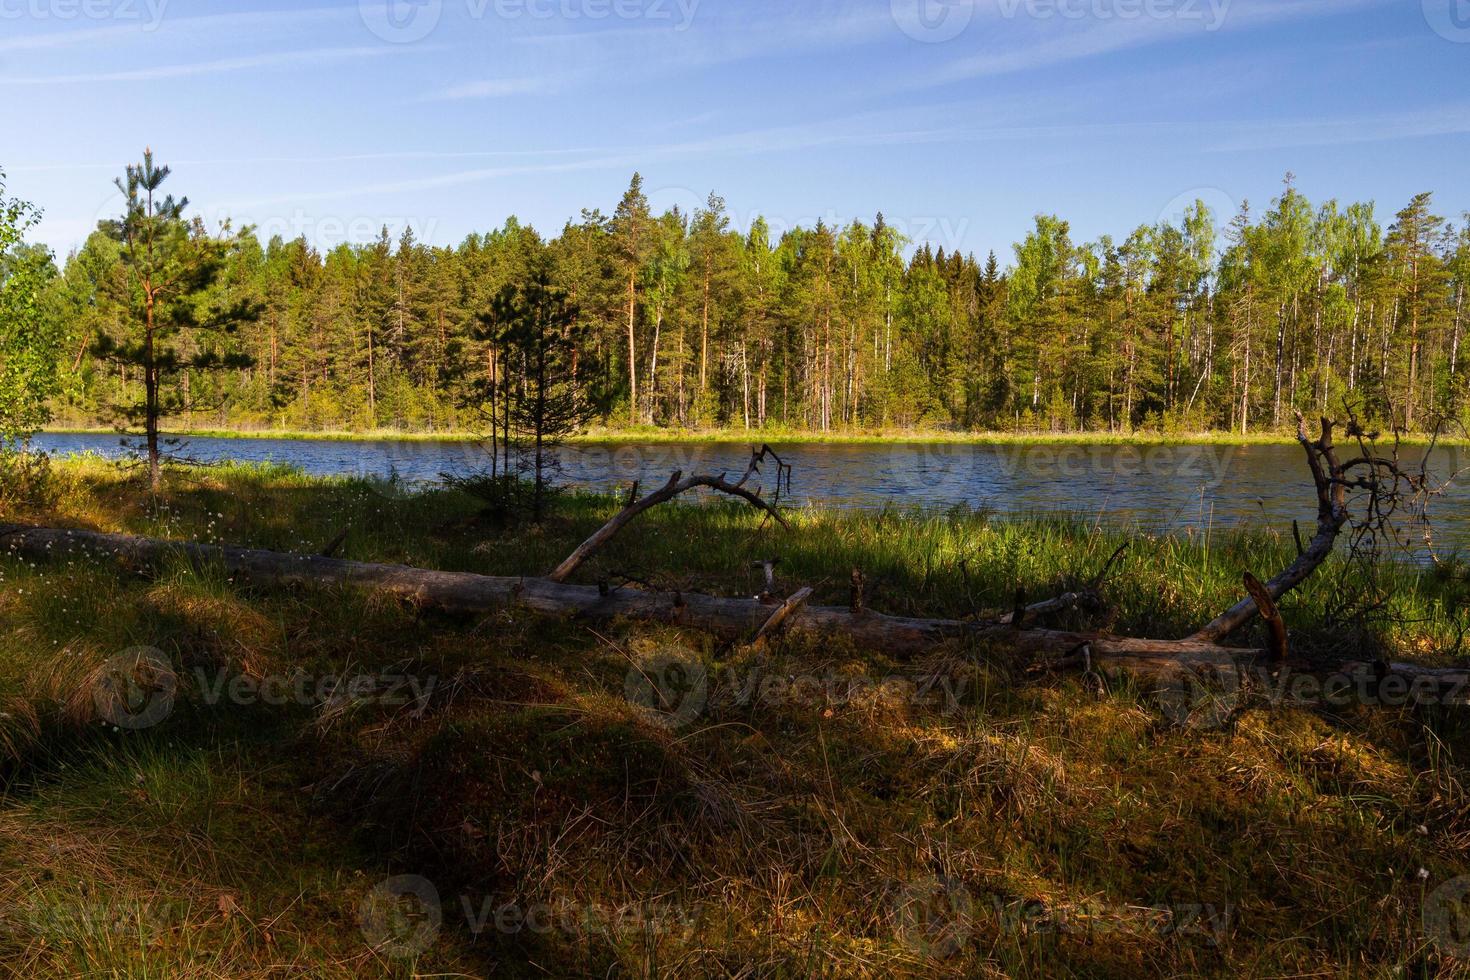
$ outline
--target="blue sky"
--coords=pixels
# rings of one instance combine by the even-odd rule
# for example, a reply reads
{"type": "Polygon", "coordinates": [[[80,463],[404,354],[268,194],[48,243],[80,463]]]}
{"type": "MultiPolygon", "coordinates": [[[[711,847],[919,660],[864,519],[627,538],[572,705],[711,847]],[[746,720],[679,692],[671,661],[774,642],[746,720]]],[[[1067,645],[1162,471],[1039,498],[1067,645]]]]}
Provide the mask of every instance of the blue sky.
{"type": "Polygon", "coordinates": [[[871,216],[879,209],[915,239],[1006,259],[1039,210],[1068,218],[1079,242],[1171,216],[1200,196],[1227,218],[1241,199],[1265,206],[1289,169],[1312,199],[1375,200],[1385,225],[1414,192],[1434,190],[1439,213],[1456,218],[1470,207],[1470,0],[393,0],[211,3],[200,0],[0,0],[0,159],[12,192],[46,209],[38,237],[64,255],[118,205],[110,180],[150,144],[201,213],[329,245],[412,223],[421,238],[447,245],[516,215],[550,236],[587,206],[612,211],[633,170],[642,171],[654,207],[694,207],[712,188],[725,197],[739,227],[763,213],[775,228],[871,216]]]}

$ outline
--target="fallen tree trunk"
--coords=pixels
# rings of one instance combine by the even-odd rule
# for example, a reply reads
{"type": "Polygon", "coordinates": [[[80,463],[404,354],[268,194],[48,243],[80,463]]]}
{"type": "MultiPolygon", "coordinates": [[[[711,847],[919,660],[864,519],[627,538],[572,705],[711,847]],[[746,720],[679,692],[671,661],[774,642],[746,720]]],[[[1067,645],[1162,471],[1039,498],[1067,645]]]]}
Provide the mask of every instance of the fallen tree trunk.
{"type": "MultiPolygon", "coordinates": [[[[0,526],[0,550],[41,562],[72,556],[114,562],[133,572],[156,568],[171,560],[184,559],[196,567],[219,567],[231,576],[262,585],[360,588],[392,594],[421,608],[473,615],[513,607],[549,616],[598,621],[621,619],[690,626],[730,640],[745,641],[771,623],[773,608],[757,600],[622,589],[605,593],[599,587],[563,584],[540,578],[496,577],[114,534],[25,526],[0,526]]],[[[1270,650],[1232,648],[1201,640],[1161,640],[1047,629],[1016,628],[1007,622],[982,622],[890,616],[864,610],[806,605],[802,599],[782,618],[784,631],[846,638],[857,646],[904,658],[930,652],[945,641],[971,641],[1060,668],[1084,663],[1099,669],[1120,669],[1149,678],[1170,677],[1194,668],[1246,668],[1275,661],[1270,650]]],[[[1354,665],[1354,670],[1394,673],[1470,685],[1470,672],[1432,669],[1410,664],[1354,665]]],[[[1055,599],[1028,608],[1028,618],[1059,608],[1055,599]]]]}
{"type": "MultiPolygon", "coordinates": [[[[600,587],[558,583],[544,578],[496,577],[123,535],[36,527],[0,526],[0,548],[37,561],[77,555],[115,562],[137,572],[179,557],[198,567],[219,566],[230,575],[264,585],[351,586],[392,594],[419,607],[452,613],[477,614],[515,606],[550,616],[571,616],[595,621],[621,618],[692,626],[732,640],[755,636],[771,621],[773,608],[757,600],[621,589],[604,593],[600,587]]],[[[982,622],[890,616],[865,610],[802,604],[783,618],[786,631],[845,636],[858,646],[902,657],[921,654],[948,640],[992,641],[1004,649],[1040,658],[1063,658],[1087,649],[1094,658],[1110,658],[1132,669],[1260,659],[1267,651],[1233,649],[1206,642],[1152,640],[1043,629],[1016,629],[1007,622],[982,622]]],[[[1037,615],[1059,608],[1054,599],[1032,607],[1037,615]]]]}

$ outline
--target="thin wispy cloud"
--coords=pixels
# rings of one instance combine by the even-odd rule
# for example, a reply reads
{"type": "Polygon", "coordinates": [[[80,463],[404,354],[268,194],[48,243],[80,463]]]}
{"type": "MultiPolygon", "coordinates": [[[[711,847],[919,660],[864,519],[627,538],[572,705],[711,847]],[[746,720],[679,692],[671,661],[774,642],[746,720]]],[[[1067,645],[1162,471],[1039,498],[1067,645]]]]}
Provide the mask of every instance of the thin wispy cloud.
{"type": "Polygon", "coordinates": [[[612,156],[560,163],[548,163],[476,169],[422,178],[416,178],[339,188],[333,190],[230,202],[224,210],[248,210],[285,204],[300,204],[394,194],[479,183],[507,177],[540,174],[553,174],[627,166],[636,160],[634,156],[612,156]]]}
{"type": "Polygon", "coordinates": [[[1470,133],[1470,105],[1463,104],[1427,110],[1378,114],[1336,119],[1310,119],[1239,124],[1237,133],[1209,144],[1207,148],[1214,152],[1243,152],[1297,147],[1336,146],[1437,137],[1470,133]]]}
{"type": "Polygon", "coordinates": [[[571,76],[561,75],[553,76],[547,75],[535,76],[524,76],[490,79],[458,85],[427,96],[423,101],[452,101],[505,98],[519,96],[545,96],[553,93],[565,85],[571,76]]]}
{"type": "Polygon", "coordinates": [[[1255,0],[1215,0],[1192,5],[1192,16],[1090,17],[1075,20],[1059,16],[1038,19],[1026,17],[1024,0],[999,0],[983,24],[971,24],[953,44],[961,44],[966,36],[975,36],[986,49],[952,60],[920,79],[918,85],[934,85],[1054,67],[1062,63],[1105,55],[1133,48],[1201,38],[1256,28],[1281,21],[1341,15],[1355,9],[1382,4],[1388,0],[1255,0]]]}
{"type": "MultiPolygon", "coordinates": [[[[458,151],[413,150],[312,155],[294,155],[212,158],[171,158],[170,165],[176,167],[202,166],[215,167],[243,166],[252,167],[279,165],[301,166],[400,161],[450,161],[455,160],[570,156],[606,152],[601,148],[571,148],[458,151]]],[[[121,165],[116,161],[72,161],[11,165],[6,169],[13,174],[93,170],[115,171],[121,165]]]]}
{"type": "MultiPolygon", "coordinates": [[[[520,56],[530,65],[548,60],[588,66],[580,71],[553,76],[537,94],[555,93],[582,84],[603,84],[609,79],[628,81],[686,73],[753,61],[774,59],[804,51],[839,50],[892,38],[898,30],[886,1],[879,3],[847,4],[828,10],[816,21],[791,5],[755,4],[720,12],[701,6],[686,25],[679,20],[678,7],[669,5],[670,19],[627,27],[567,30],[560,22],[531,21],[529,30],[516,29],[506,40],[510,46],[526,49],[520,56]]],[[[505,80],[469,81],[426,97],[432,100],[482,98],[524,93],[502,90],[505,80]]]]}
{"type": "Polygon", "coordinates": [[[34,33],[16,33],[0,39],[0,53],[17,53],[103,46],[112,48],[131,42],[150,45],[166,40],[204,41],[215,35],[222,43],[238,41],[242,35],[261,33],[287,33],[312,24],[340,21],[345,25],[356,21],[356,10],[339,7],[323,7],[262,11],[248,11],[182,16],[165,0],[154,0],[155,6],[140,0],[134,18],[119,17],[118,22],[102,27],[52,29],[34,33]]]}
{"type": "Polygon", "coordinates": [[[351,47],[280,52],[183,64],[155,65],[146,68],[45,76],[0,77],[0,85],[54,85],[133,82],[149,81],[329,62],[381,57],[392,52],[384,47],[351,47]]]}
{"type": "Polygon", "coordinates": [[[661,133],[695,127],[719,118],[720,112],[712,110],[690,116],[653,122],[643,127],[643,131],[651,133],[661,133]]]}
{"type": "Polygon", "coordinates": [[[471,169],[436,175],[360,185],[311,193],[235,202],[230,207],[243,210],[283,204],[390,195],[488,182],[509,177],[554,174],[593,170],[633,170],[656,162],[682,158],[748,156],[836,146],[884,146],[941,143],[971,132],[961,127],[902,127],[893,112],[863,114],[833,121],[812,122],[738,132],[699,140],[641,146],[611,147],[581,159],[471,169]]]}
{"type": "Polygon", "coordinates": [[[1256,28],[1281,21],[1338,15],[1391,0],[1204,0],[1178,5],[1183,13],[1171,16],[1029,16],[1026,0],[962,0],[955,9],[968,12],[972,19],[957,36],[940,44],[923,44],[903,36],[900,16],[889,2],[824,4],[819,20],[793,5],[760,4],[734,11],[701,9],[688,30],[676,31],[664,22],[598,29],[566,29],[566,23],[533,21],[528,30],[513,24],[509,35],[497,38],[507,44],[541,51],[528,65],[544,61],[546,47],[556,48],[555,59],[590,66],[576,75],[549,79],[533,92],[517,79],[470,80],[425,96],[431,100],[490,98],[521,94],[552,94],[612,79],[631,82],[787,57],[804,52],[837,51],[893,42],[895,38],[929,57],[924,68],[884,80],[884,63],[876,60],[862,87],[870,91],[911,91],[975,79],[1027,72],[1146,46],[1168,44],[1256,28]]]}
{"type": "Polygon", "coordinates": [[[1071,147],[1081,140],[1129,142],[1150,136],[1207,143],[1215,151],[1245,150],[1281,146],[1369,142],[1448,134],[1470,133],[1470,106],[1452,106],[1408,118],[1352,117],[1308,123],[1283,123],[1267,127],[1237,120],[1147,122],[1016,124],[997,119],[988,124],[902,126],[903,114],[898,110],[864,113],[833,121],[816,121],[730,133],[697,140],[640,146],[554,151],[522,151],[531,155],[560,153],[581,156],[577,159],[550,159],[522,164],[469,169],[434,175],[335,188],[327,191],[236,202],[231,207],[249,209],[285,204],[392,195],[490,182],[507,178],[603,170],[631,170],[659,162],[701,158],[724,159],[840,147],[1064,142],[1071,147]]]}

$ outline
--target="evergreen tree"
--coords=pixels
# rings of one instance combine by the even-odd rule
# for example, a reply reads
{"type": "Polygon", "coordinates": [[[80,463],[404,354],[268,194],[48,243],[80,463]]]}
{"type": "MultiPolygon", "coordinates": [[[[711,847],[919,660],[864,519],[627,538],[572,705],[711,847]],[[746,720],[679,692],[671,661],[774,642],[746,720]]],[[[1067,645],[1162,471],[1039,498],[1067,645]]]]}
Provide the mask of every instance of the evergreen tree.
{"type": "Polygon", "coordinates": [[[639,420],[638,365],[638,348],[636,330],[639,294],[638,285],[643,276],[645,263],[654,246],[653,222],[640,174],[635,173],[629,187],[617,209],[612,222],[613,235],[617,250],[617,264],[622,279],[626,284],[627,373],[630,420],[636,424],[639,420]]]}
{"type": "Polygon", "coordinates": [[[519,369],[521,385],[504,387],[501,400],[508,450],[513,444],[523,472],[530,474],[533,519],[540,522],[558,460],[554,451],[564,437],[583,426],[593,413],[575,369],[580,336],[580,313],[564,291],[553,285],[548,269],[538,269],[524,283],[505,286],[482,321],[486,334],[505,351],[506,360],[519,369]]]}
{"type": "Polygon", "coordinates": [[[124,309],[130,334],[120,341],[104,333],[94,346],[95,355],[114,364],[138,369],[144,388],[142,400],[114,404],[115,411],[129,423],[143,425],[150,486],[156,494],[161,482],[160,421],[189,404],[185,389],[177,385],[188,371],[215,371],[250,363],[249,356],[235,353],[224,355],[201,342],[209,333],[227,333],[258,317],[260,310],[247,300],[224,306],[209,302],[205,295],[243,245],[244,237],[231,236],[227,225],[219,238],[209,235],[201,219],[186,220],[183,215],[189,200],[160,192],[170,173],[169,167],[155,166],[151,150],[146,150],[141,164],[127,166],[125,177],[116,182],[127,204],[122,218],[104,223],[106,231],[121,245],[119,256],[126,275],[116,300],[124,309]]]}
{"type": "Polygon", "coordinates": [[[1433,249],[1438,244],[1445,220],[1431,212],[1432,194],[1420,193],[1399,213],[1386,239],[1386,257],[1392,271],[1399,332],[1404,336],[1402,356],[1404,361],[1402,417],[1404,427],[1413,428],[1420,399],[1421,358],[1435,315],[1443,304],[1444,269],[1433,249]]]}

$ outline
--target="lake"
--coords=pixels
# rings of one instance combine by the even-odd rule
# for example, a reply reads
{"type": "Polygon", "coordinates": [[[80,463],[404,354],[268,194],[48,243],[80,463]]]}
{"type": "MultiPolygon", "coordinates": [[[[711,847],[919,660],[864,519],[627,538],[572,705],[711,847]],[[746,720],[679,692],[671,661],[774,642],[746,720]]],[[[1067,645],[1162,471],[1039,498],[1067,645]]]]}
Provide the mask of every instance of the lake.
{"type": "MultiPolygon", "coordinates": [[[[1012,514],[1079,513],[1113,526],[1159,531],[1251,525],[1287,528],[1295,518],[1307,533],[1315,526],[1314,494],[1303,451],[1296,446],[1122,445],[808,444],[777,444],[775,448],[795,471],[789,502],[872,509],[894,504],[945,508],[960,505],[1012,514]]],[[[285,463],[314,475],[397,476],[411,483],[432,482],[445,473],[467,475],[488,465],[487,452],[473,442],[311,441],[265,439],[189,438],[183,451],[192,459],[285,463]]],[[[582,444],[560,449],[564,483],[608,491],[640,481],[645,490],[664,483],[672,472],[742,474],[750,456],[744,445],[700,443],[582,444]]],[[[36,438],[38,447],[57,454],[93,452],[112,457],[126,454],[117,435],[49,434],[36,438]]],[[[1470,493],[1458,491],[1436,502],[1435,522],[1440,540],[1470,541],[1470,493]]],[[[1437,451],[1430,469],[1443,477],[1467,465],[1470,450],[1456,447],[1437,451]]],[[[774,486],[774,469],[763,474],[767,490],[774,486]]],[[[1410,448],[1405,455],[1417,461],[1423,453],[1410,448]]]]}

